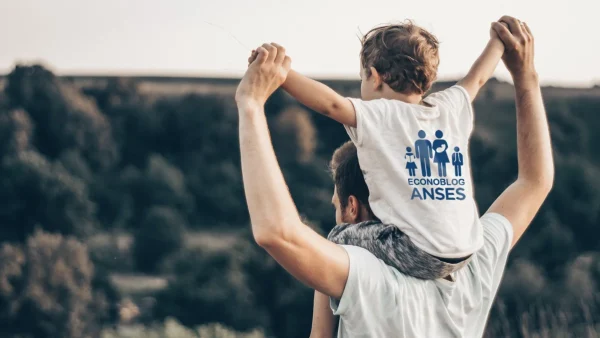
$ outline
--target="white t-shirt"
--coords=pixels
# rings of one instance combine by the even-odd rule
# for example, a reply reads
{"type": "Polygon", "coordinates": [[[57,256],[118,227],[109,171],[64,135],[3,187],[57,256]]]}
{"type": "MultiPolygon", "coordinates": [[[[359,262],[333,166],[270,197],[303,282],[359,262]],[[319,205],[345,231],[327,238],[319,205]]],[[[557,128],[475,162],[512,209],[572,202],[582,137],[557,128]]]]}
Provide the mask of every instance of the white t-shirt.
{"type": "Polygon", "coordinates": [[[357,128],[345,126],[348,134],[357,147],[360,166],[363,171],[370,194],[369,203],[374,213],[383,223],[397,226],[408,235],[417,247],[435,256],[447,258],[459,258],[467,256],[478,250],[483,242],[482,232],[473,192],[468,143],[473,127],[473,114],[470,99],[465,89],[457,85],[443,91],[431,94],[423,100],[433,107],[406,103],[398,100],[379,99],[368,101],[350,98],[356,112],[357,128]]]}
{"type": "Polygon", "coordinates": [[[480,218],[484,231],[484,245],[473,257],[467,266],[452,274],[454,282],[443,279],[435,280],[423,280],[404,275],[392,267],[386,265],[367,250],[352,246],[342,246],[347,251],[350,263],[348,279],[343,293],[339,301],[329,298],[334,315],[340,315],[338,334],[338,338],[433,337],[437,338],[454,337],[482,337],[485,327],[486,321],[501,280],[512,241],[513,231],[510,222],[502,215],[489,213],[480,218]]]}

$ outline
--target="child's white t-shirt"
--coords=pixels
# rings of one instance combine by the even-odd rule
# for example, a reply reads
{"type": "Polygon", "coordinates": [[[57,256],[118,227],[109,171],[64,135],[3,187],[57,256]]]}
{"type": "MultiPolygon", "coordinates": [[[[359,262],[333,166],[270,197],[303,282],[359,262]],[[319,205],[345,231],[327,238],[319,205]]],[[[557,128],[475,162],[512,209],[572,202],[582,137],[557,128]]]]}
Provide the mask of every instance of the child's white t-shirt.
{"type": "Polygon", "coordinates": [[[372,211],[385,224],[393,224],[409,236],[416,246],[428,253],[443,258],[459,258],[467,256],[478,250],[483,245],[483,235],[473,191],[468,145],[473,126],[473,113],[469,95],[463,87],[456,85],[442,91],[431,94],[423,100],[433,107],[407,103],[397,100],[380,99],[368,101],[350,98],[356,112],[357,128],[346,127],[347,132],[357,148],[359,162],[370,192],[369,201],[372,211]]]}

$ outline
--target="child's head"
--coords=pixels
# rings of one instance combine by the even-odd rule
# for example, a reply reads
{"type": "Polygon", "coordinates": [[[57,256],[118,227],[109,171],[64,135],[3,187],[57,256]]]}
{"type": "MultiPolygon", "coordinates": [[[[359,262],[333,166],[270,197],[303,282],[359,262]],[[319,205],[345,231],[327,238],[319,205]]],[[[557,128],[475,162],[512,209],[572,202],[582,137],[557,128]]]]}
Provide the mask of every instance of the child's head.
{"type": "Polygon", "coordinates": [[[434,35],[409,21],[401,24],[392,24],[374,28],[363,37],[360,55],[361,65],[361,92],[362,98],[367,100],[382,97],[376,93],[386,85],[396,92],[406,94],[417,94],[421,95],[428,91],[436,78],[439,62],[438,41],[434,35]]]}

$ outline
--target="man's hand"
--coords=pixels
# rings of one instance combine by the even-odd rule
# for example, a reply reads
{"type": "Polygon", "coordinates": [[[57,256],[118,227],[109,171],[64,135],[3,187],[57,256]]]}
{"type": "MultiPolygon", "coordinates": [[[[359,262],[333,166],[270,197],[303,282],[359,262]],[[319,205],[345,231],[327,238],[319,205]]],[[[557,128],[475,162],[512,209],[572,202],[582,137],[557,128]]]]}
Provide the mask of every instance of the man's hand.
{"type": "Polygon", "coordinates": [[[537,77],[534,64],[534,43],[533,36],[527,24],[513,17],[507,16],[503,16],[498,22],[494,23],[492,27],[505,45],[505,52],[502,58],[507,68],[515,80],[532,76],[537,77]]]}
{"type": "Polygon", "coordinates": [[[236,101],[239,105],[262,107],[265,103],[270,95],[284,82],[291,67],[291,59],[285,53],[285,49],[281,46],[274,43],[270,44],[265,43],[255,51],[249,60],[250,64],[237,89],[235,97],[236,101]]]}

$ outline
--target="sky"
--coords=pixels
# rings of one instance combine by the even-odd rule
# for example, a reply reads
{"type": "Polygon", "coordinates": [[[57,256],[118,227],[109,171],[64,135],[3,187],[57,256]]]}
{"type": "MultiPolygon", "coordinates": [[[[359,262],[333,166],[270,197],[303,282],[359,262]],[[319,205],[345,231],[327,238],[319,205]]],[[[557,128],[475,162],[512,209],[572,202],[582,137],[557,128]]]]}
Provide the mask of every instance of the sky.
{"type": "MultiPolygon", "coordinates": [[[[42,62],[58,74],[205,76],[231,77],[243,75],[251,49],[265,42],[276,42],[284,46],[292,59],[292,67],[301,73],[318,78],[359,78],[359,34],[377,25],[411,19],[436,35],[441,42],[439,75],[441,79],[457,79],[465,74],[488,42],[490,24],[506,13],[528,23],[536,39],[536,67],[543,84],[585,87],[600,83],[600,31],[598,27],[600,0],[506,0],[500,1],[478,0],[431,0],[427,1],[347,0],[130,0],[0,0],[0,73],[8,73],[17,62],[42,62]]],[[[509,79],[507,70],[500,64],[495,75],[504,80],[509,79]]]]}

